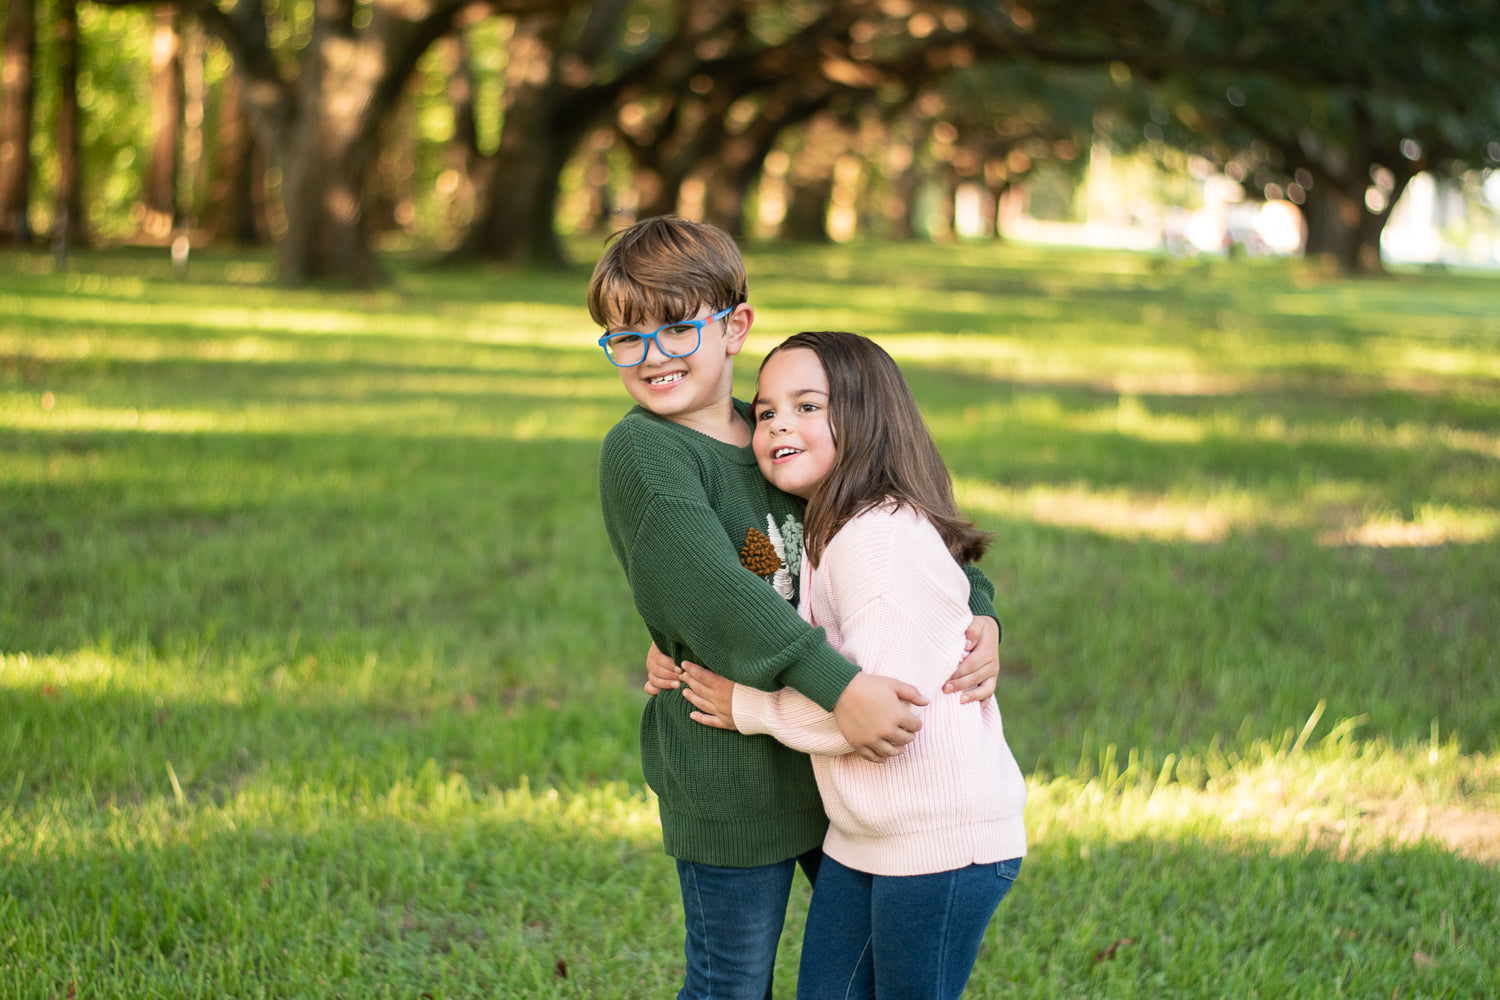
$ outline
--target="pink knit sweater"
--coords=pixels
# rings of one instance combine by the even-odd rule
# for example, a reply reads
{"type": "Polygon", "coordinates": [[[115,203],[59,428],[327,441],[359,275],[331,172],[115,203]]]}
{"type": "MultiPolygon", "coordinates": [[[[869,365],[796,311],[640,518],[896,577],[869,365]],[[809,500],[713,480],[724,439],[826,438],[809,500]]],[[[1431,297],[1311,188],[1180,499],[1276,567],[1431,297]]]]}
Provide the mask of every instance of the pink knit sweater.
{"type": "Polygon", "coordinates": [[[864,671],[898,678],[917,686],[931,703],[915,710],[924,723],[915,740],[898,756],[876,764],[858,757],[843,738],[831,714],[791,688],[769,693],[736,684],[732,709],[737,728],[746,733],[768,733],[788,745],[811,754],[819,790],[831,823],[824,852],[850,868],[879,875],[927,874],[1023,856],[1025,782],[1004,738],[1001,716],[994,699],[966,705],[940,689],[964,655],[964,632],[971,620],[967,579],[931,523],[913,512],[888,505],[853,518],[829,543],[816,570],[803,555],[800,588],[802,617],[825,629],[830,643],[864,671]]]}

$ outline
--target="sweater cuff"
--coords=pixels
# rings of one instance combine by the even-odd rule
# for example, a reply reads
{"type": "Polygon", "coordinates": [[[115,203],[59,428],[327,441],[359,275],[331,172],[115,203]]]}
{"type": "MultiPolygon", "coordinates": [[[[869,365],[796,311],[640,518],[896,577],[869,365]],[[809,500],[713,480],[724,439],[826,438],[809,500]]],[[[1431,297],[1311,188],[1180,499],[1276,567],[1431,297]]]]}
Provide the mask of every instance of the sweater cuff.
{"type": "Polygon", "coordinates": [[[767,722],[771,712],[772,696],[770,692],[765,692],[736,682],[733,687],[731,710],[734,725],[740,733],[750,735],[769,734],[771,730],[767,722]]]}
{"type": "Polygon", "coordinates": [[[792,657],[792,661],[779,678],[781,685],[795,689],[830,713],[846,687],[859,672],[859,668],[841,655],[825,642],[823,629],[815,629],[814,634],[817,641],[808,643],[792,657]]]}
{"type": "Polygon", "coordinates": [[[991,617],[999,624],[998,613],[993,604],[994,585],[975,564],[969,563],[962,566],[970,583],[969,603],[970,614],[976,617],[991,617]]]}

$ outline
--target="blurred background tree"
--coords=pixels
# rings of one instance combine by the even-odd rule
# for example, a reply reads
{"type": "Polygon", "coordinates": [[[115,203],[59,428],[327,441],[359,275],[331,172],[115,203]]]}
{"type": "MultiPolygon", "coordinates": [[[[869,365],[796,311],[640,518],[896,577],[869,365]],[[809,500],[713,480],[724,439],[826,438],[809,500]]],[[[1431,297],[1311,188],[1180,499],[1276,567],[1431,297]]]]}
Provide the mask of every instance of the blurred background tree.
{"type": "Polygon", "coordinates": [[[1285,0],[792,0],[328,0],[178,0],[148,5],[129,0],[5,0],[0,76],[0,242],[68,247],[90,242],[275,243],[282,282],[379,283],[379,248],[417,249],[451,260],[563,264],[566,233],[610,230],[631,217],[672,211],[712,220],[737,234],[797,239],[998,237],[1009,213],[1076,214],[1084,172],[1109,155],[1141,157],[1196,184],[1227,177],[1248,201],[1287,201],[1301,210],[1307,249],[1354,273],[1381,269],[1381,236],[1406,186],[1422,172],[1473,189],[1500,165],[1500,0],[1374,0],[1356,5],[1285,0]]]}

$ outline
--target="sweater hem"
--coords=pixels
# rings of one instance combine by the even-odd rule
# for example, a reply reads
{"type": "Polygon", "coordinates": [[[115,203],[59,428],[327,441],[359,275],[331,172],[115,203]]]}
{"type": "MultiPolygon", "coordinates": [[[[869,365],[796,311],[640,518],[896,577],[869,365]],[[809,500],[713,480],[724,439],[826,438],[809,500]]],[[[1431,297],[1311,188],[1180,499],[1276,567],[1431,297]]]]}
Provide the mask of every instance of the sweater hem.
{"type": "Polygon", "coordinates": [[[725,867],[759,867],[793,859],[821,845],[828,830],[827,818],[820,807],[757,818],[728,820],[675,813],[664,809],[660,810],[664,853],[683,861],[725,867]]]}
{"type": "Polygon", "coordinates": [[[923,875],[1022,857],[1026,854],[1026,832],[1022,816],[1017,815],[936,830],[916,830],[893,834],[859,836],[831,828],[825,843],[825,854],[847,867],[871,874],[891,876],[923,875]]]}

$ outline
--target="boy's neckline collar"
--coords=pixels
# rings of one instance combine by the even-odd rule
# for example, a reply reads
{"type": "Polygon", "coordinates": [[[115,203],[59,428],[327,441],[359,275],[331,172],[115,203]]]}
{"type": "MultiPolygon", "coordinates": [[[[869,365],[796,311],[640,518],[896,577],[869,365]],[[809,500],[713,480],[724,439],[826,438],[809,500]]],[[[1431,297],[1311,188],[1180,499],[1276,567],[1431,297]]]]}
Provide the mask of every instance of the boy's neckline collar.
{"type": "MultiPolygon", "coordinates": [[[[695,440],[711,442],[713,446],[732,454],[739,464],[755,465],[756,462],[751,444],[739,445],[726,441],[693,427],[662,416],[637,403],[633,410],[650,418],[655,422],[675,428],[677,432],[689,435],[695,440]]],[[[750,404],[734,397],[731,401],[737,414],[750,430],[750,404]]]]}

